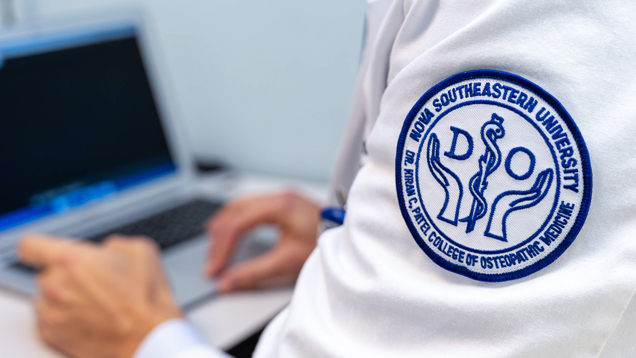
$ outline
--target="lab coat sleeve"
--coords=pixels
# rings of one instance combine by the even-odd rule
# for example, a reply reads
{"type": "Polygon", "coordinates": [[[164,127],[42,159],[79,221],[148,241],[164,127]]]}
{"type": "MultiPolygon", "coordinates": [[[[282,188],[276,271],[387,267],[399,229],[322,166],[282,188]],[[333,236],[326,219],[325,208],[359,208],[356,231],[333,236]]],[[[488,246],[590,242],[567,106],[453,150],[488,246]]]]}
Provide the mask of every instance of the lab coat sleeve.
{"type": "MultiPolygon", "coordinates": [[[[347,215],[343,226],[324,231],[316,249],[304,265],[285,317],[266,331],[257,351],[257,357],[473,357],[633,357],[634,317],[628,307],[636,286],[636,188],[632,183],[636,168],[636,148],[633,144],[636,121],[632,98],[636,88],[636,27],[628,15],[636,12],[631,2],[616,2],[609,6],[604,2],[499,1],[481,2],[409,0],[394,0],[379,27],[377,40],[368,43],[373,49],[366,77],[362,80],[359,113],[364,115],[354,128],[360,131],[350,147],[352,161],[341,160],[352,175],[339,177],[334,189],[352,182],[347,194],[347,215]],[[396,186],[397,148],[407,116],[423,94],[446,79],[463,72],[481,69],[503,71],[528,79],[555,96],[567,109],[585,140],[594,172],[594,194],[585,226],[570,247],[557,261],[530,276],[513,281],[495,283],[472,280],[438,265],[419,245],[405,221],[396,186]],[[367,150],[360,155],[362,142],[367,150]]],[[[435,179],[417,185],[440,193],[435,179]]],[[[428,171],[425,159],[421,171],[428,171]]]]}
{"type": "Polygon", "coordinates": [[[219,350],[207,344],[205,341],[187,321],[179,319],[174,319],[165,322],[154,328],[145,338],[137,349],[134,358],[230,358],[230,356],[219,350]]]}

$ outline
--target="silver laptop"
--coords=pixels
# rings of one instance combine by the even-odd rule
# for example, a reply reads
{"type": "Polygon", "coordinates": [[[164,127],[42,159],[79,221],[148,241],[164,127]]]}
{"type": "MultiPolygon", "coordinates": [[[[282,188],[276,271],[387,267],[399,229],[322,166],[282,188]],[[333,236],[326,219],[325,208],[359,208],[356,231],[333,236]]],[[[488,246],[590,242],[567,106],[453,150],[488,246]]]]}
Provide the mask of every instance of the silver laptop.
{"type": "MultiPolygon", "coordinates": [[[[34,270],[17,262],[15,250],[19,238],[26,232],[40,232],[85,239],[98,242],[113,233],[152,236],[162,248],[164,264],[178,302],[184,307],[214,294],[215,284],[202,276],[202,266],[206,258],[208,239],[203,232],[203,223],[220,205],[220,198],[205,198],[195,189],[192,159],[186,145],[183,129],[171,104],[172,95],[162,76],[165,67],[160,64],[152,38],[138,15],[130,13],[63,23],[35,24],[3,33],[0,40],[0,284],[27,294],[35,294],[34,270]]],[[[248,257],[264,250],[263,242],[256,239],[244,246],[239,256],[248,257]]]]}

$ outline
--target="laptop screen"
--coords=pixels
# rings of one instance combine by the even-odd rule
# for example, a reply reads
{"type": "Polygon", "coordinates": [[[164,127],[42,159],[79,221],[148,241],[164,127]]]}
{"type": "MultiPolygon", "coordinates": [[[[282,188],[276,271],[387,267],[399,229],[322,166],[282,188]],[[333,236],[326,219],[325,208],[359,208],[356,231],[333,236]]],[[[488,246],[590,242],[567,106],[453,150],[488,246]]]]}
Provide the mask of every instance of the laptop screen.
{"type": "Polygon", "coordinates": [[[128,28],[110,32],[23,42],[2,50],[2,62],[0,68],[0,231],[26,222],[110,196],[126,189],[175,172],[176,168],[167,143],[133,28],[128,28]]]}

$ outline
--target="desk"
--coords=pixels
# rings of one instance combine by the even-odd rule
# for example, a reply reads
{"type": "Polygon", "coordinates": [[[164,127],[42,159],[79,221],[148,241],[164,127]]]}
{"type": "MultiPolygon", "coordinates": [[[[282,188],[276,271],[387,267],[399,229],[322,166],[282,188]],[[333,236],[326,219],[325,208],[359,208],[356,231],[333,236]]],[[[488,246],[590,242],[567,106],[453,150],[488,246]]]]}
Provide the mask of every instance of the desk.
{"type": "MultiPolygon", "coordinates": [[[[213,344],[222,349],[227,349],[249,336],[257,330],[288,304],[292,294],[292,286],[274,289],[235,293],[213,298],[195,307],[187,313],[188,317],[206,338],[213,344]]],[[[0,287],[0,356],[10,358],[58,358],[63,357],[38,341],[35,327],[35,319],[30,302],[26,298],[0,287]]],[[[202,176],[198,183],[199,189],[214,194],[221,194],[233,197],[276,191],[284,189],[292,189],[318,202],[325,202],[327,190],[324,184],[314,183],[259,175],[232,173],[202,176]]]]}

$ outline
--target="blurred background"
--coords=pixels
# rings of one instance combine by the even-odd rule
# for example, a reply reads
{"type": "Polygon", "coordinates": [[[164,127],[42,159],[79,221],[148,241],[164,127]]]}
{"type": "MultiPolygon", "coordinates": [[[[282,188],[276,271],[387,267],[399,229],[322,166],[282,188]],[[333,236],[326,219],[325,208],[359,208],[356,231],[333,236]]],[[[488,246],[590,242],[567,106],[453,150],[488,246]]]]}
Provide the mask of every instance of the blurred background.
{"type": "Polygon", "coordinates": [[[327,181],[343,136],[361,51],[364,22],[364,0],[99,0],[0,0],[0,10],[3,27],[40,18],[79,16],[126,7],[140,8],[150,22],[167,66],[165,76],[175,88],[176,103],[188,130],[190,143],[197,159],[209,162],[219,161],[233,168],[259,173],[294,177],[321,182],[327,181]]]}

